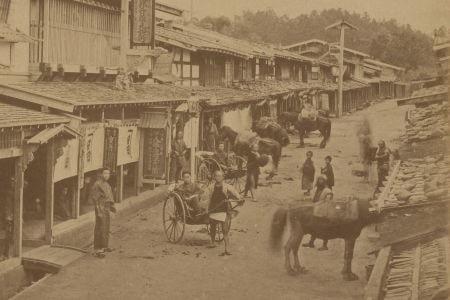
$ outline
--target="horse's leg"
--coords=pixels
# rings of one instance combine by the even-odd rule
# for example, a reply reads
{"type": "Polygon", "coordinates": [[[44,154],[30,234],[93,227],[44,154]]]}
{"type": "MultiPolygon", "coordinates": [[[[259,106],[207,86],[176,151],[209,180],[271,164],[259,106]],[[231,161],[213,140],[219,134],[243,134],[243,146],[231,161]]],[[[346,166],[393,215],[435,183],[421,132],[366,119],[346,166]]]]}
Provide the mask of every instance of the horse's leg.
{"type": "Polygon", "coordinates": [[[290,254],[292,250],[293,237],[293,233],[291,233],[289,238],[284,247],[285,255],[285,267],[289,275],[295,275],[295,272],[291,266],[290,259],[290,254]]]}
{"type": "Polygon", "coordinates": [[[304,137],[305,131],[303,129],[299,129],[299,143],[298,148],[300,148],[304,147],[304,137]]]}
{"type": "Polygon", "coordinates": [[[353,254],[356,238],[351,238],[345,239],[345,243],[344,262],[344,266],[342,272],[343,279],[347,281],[353,281],[358,279],[358,276],[352,272],[352,264],[353,254]]]}
{"type": "Polygon", "coordinates": [[[306,273],[306,269],[305,268],[301,266],[299,258],[299,251],[300,245],[304,235],[303,231],[300,224],[299,223],[296,227],[295,232],[297,232],[295,241],[293,247],[294,265],[294,269],[297,273],[298,274],[302,274],[306,273]]]}
{"type": "Polygon", "coordinates": [[[325,134],[321,131],[323,138],[320,144],[320,148],[325,148],[326,144],[326,138],[325,134]]]}

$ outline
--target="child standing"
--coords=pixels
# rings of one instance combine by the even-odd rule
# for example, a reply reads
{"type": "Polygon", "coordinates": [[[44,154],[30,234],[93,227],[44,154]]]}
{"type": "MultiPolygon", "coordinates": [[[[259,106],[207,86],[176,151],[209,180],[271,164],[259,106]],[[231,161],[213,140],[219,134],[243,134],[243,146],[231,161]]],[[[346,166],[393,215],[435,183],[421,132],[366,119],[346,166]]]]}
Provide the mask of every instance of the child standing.
{"type": "Polygon", "coordinates": [[[321,167],[321,174],[323,174],[326,176],[327,180],[327,184],[329,189],[332,189],[334,185],[334,175],[333,168],[331,164],[332,159],[331,156],[326,156],[325,159],[325,165],[322,169],[321,167]]]}
{"type": "Polygon", "coordinates": [[[307,157],[300,170],[300,171],[302,175],[302,190],[306,191],[303,195],[309,196],[313,186],[315,174],[315,168],[312,160],[313,152],[311,151],[307,151],[306,156],[307,157]]]}

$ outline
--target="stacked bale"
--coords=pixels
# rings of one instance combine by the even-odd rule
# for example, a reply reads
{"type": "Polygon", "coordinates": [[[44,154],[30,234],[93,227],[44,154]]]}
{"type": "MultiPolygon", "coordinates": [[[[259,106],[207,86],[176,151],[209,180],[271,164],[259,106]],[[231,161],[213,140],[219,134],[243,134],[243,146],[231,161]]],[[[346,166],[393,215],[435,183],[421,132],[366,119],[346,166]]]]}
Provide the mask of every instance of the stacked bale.
{"type": "Polygon", "coordinates": [[[444,136],[449,135],[448,110],[448,103],[442,104],[435,104],[422,108],[416,108],[409,111],[408,124],[406,127],[406,142],[412,142],[423,141],[435,138],[439,138],[444,136]]]}
{"type": "Polygon", "coordinates": [[[427,156],[423,158],[412,159],[402,162],[384,204],[384,208],[389,207],[394,207],[424,203],[432,201],[438,201],[447,199],[448,195],[448,188],[450,185],[450,157],[440,156],[427,156]]]}

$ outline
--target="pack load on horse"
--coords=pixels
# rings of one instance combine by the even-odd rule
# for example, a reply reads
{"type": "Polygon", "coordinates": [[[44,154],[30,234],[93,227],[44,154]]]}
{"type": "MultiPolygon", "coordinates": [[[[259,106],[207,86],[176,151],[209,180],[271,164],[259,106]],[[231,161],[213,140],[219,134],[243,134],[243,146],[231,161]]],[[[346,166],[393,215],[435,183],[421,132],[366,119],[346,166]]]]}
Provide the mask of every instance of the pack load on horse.
{"type": "Polygon", "coordinates": [[[253,130],[261,137],[264,138],[269,138],[279,142],[282,147],[286,146],[290,143],[289,136],[287,130],[283,128],[280,124],[268,117],[263,117],[255,123],[253,130]]]}
{"type": "Polygon", "coordinates": [[[300,140],[300,143],[298,147],[304,147],[304,138],[307,133],[318,130],[321,134],[323,138],[320,144],[320,148],[324,148],[330,137],[331,133],[331,121],[326,117],[316,113],[312,112],[305,112],[302,116],[303,109],[302,112],[285,112],[281,113],[279,119],[282,124],[293,124],[294,127],[298,132],[300,140]]]}
{"type": "Polygon", "coordinates": [[[276,141],[272,139],[268,138],[263,138],[259,137],[256,133],[248,131],[243,131],[238,133],[228,126],[223,126],[220,131],[221,139],[224,140],[228,140],[231,146],[231,150],[240,156],[247,157],[251,151],[251,144],[257,143],[259,147],[259,152],[261,155],[260,162],[260,166],[264,167],[269,161],[268,155],[272,157],[274,167],[269,176],[270,178],[276,175],[278,168],[279,162],[281,158],[281,145],[276,141]]]}
{"type": "Polygon", "coordinates": [[[274,214],[271,226],[271,235],[270,237],[271,245],[274,250],[279,249],[284,231],[288,223],[290,224],[290,236],[284,248],[285,252],[285,267],[290,275],[297,275],[307,270],[301,266],[298,252],[303,236],[307,234],[325,240],[335,239],[340,238],[345,240],[344,265],[341,273],[344,279],[349,281],[359,279],[352,271],[352,265],[353,253],[356,240],[365,226],[375,221],[374,217],[369,214],[369,200],[365,199],[352,198],[336,200],[331,196],[315,203],[287,209],[283,208],[279,208],[274,214]],[[291,265],[290,255],[292,252],[294,259],[294,266],[291,265]]]}

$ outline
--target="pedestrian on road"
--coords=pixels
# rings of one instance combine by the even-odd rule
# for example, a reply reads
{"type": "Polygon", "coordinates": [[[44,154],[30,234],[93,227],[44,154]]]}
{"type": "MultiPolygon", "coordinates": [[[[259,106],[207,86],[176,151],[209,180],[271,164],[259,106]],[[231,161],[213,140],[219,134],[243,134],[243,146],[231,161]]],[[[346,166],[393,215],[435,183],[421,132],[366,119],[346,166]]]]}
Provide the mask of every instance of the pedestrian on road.
{"type": "MultiPolygon", "coordinates": [[[[4,247],[2,254],[5,259],[9,258],[10,250],[10,246],[13,241],[13,227],[14,205],[14,199],[15,181],[14,177],[8,178],[8,182],[2,194],[2,206],[1,206],[3,213],[3,220],[5,232],[4,247]]],[[[2,260],[0,257],[0,261],[2,260]]]]}
{"type": "Polygon", "coordinates": [[[90,202],[94,203],[95,207],[95,216],[94,239],[94,255],[98,257],[104,257],[106,252],[111,252],[114,250],[109,247],[110,219],[110,212],[115,213],[114,200],[112,189],[108,181],[111,174],[109,168],[103,168],[97,180],[93,185],[90,193],[89,194],[90,202]]]}
{"type": "Polygon", "coordinates": [[[175,182],[177,183],[180,178],[183,171],[186,167],[186,161],[185,157],[187,149],[186,145],[183,138],[183,132],[178,130],[176,138],[173,142],[171,158],[172,157],[170,177],[171,177],[171,182],[175,182]]]}
{"type": "Polygon", "coordinates": [[[313,161],[312,162],[313,152],[311,151],[307,151],[306,156],[307,157],[300,170],[300,171],[302,175],[302,190],[307,191],[303,193],[306,197],[310,195],[310,191],[313,189],[313,185],[315,176],[315,169],[313,161]]]}
{"type": "Polygon", "coordinates": [[[334,173],[333,168],[331,164],[332,159],[331,156],[326,156],[325,159],[325,166],[321,168],[321,174],[323,174],[326,176],[327,180],[327,186],[331,191],[334,185],[334,173]]]}
{"type": "Polygon", "coordinates": [[[61,190],[57,197],[56,197],[54,205],[55,215],[58,218],[62,220],[67,220],[71,217],[70,206],[70,197],[69,188],[65,185],[61,190]]]}
{"type": "Polygon", "coordinates": [[[244,191],[244,197],[248,197],[248,192],[250,192],[252,199],[252,201],[257,202],[256,195],[256,190],[258,185],[260,170],[260,155],[258,151],[259,147],[257,143],[251,144],[251,150],[248,155],[247,160],[247,174],[246,183],[244,191]]]}
{"type": "Polygon", "coordinates": [[[375,158],[377,162],[378,182],[377,188],[382,187],[383,187],[383,183],[386,179],[389,173],[389,168],[390,156],[391,152],[389,148],[387,148],[385,143],[382,139],[378,143],[378,147],[377,151],[375,155],[375,158]]]}
{"type": "MultiPolygon", "coordinates": [[[[327,201],[327,199],[331,199],[333,194],[332,193],[331,189],[327,186],[328,179],[327,179],[326,175],[322,174],[318,176],[316,184],[316,188],[313,199],[313,203],[315,203],[321,201],[327,201]]],[[[305,247],[314,248],[314,244],[316,237],[312,234],[309,242],[303,244],[302,246],[305,247]]],[[[329,240],[325,239],[323,241],[323,245],[317,250],[321,251],[328,250],[327,244],[329,240]]]]}
{"type": "Polygon", "coordinates": [[[214,182],[207,187],[205,192],[208,200],[209,198],[209,205],[208,210],[210,221],[210,231],[211,243],[209,248],[213,248],[216,247],[215,241],[216,231],[219,225],[221,225],[224,239],[224,244],[225,248],[223,253],[219,256],[231,255],[229,248],[229,233],[231,222],[231,208],[230,199],[241,200],[239,193],[230,185],[224,182],[224,176],[223,171],[217,170],[214,173],[214,182]]]}

